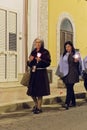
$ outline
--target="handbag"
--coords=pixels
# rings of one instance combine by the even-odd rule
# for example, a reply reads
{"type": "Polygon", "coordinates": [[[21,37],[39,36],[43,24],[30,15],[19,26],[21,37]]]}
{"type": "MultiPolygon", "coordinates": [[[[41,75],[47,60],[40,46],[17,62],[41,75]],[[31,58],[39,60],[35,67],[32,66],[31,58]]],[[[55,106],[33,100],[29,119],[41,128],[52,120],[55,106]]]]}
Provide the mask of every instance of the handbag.
{"type": "Polygon", "coordinates": [[[24,73],[20,83],[24,86],[28,86],[30,77],[30,72],[29,71],[24,73]]]}
{"type": "Polygon", "coordinates": [[[63,73],[61,72],[60,71],[60,66],[58,65],[57,69],[55,74],[61,78],[63,77],[63,73]]]}

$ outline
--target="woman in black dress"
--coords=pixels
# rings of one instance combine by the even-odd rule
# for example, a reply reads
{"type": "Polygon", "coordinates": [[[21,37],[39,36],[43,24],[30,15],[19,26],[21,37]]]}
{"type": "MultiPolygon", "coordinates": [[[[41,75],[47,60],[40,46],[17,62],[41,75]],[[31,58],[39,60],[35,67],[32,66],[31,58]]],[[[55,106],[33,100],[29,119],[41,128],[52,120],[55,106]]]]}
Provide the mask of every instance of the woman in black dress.
{"type": "Polygon", "coordinates": [[[28,88],[27,95],[31,96],[34,101],[35,105],[33,108],[33,110],[34,114],[38,114],[42,112],[41,106],[42,104],[42,97],[45,96],[50,95],[50,91],[49,82],[48,75],[46,67],[48,67],[49,66],[51,61],[49,52],[48,50],[44,48],[44,41],[38,38],[37,37],[34,41],[35,48],[31,53],[29,57],[29,62],[28,60],[27,64],[30,68],[30,79],[28,88]]]}

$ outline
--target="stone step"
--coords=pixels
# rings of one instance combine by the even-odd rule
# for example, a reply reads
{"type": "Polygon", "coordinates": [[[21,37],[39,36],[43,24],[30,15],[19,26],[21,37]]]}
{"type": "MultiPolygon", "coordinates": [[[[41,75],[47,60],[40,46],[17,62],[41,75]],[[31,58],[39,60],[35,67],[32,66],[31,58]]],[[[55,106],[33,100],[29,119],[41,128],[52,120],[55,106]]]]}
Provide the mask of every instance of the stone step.
{"type": "MultiPolygon", "coordinates": [[[[17,111],[32,108],[30,107],[34,105],[34,104],[32,100],[32,99],[27,96],[27,98],[25,99],[20,100],[16,100],[12,102],[8,102],[7,105],[5,102],[3,105],[3,102],[1,106],[0,104],[0,111],[1,115],[3,113],[13,112],[17,111]]],[[[48,97],[43,99],[43,105],[49,105],[60,104],[65,102],[65,96],[50,96],[52,95],[48,96],[48,97]]],[[[85,93],[76,93],[76,100],[80,102],[84,101],[85,97],[85,93]]],[[[23,98],[23,95],[22,96],[23,98]]]]}
{"type": "MultiPolygon", "coordinates": [[[[32,106],[29,107],[29,106],[25,106],[25,108],[24,109],[20,109],[20,106],[19,109],[17,111],[13,111],[13,110],[12,111],[7,111],[8,112],[0,113],[0,119],[14,118],[13,117],[22,117],[22,116],[25,116],[27,114],[31,113],[31,110],[32,110],[32,106]]],[[[55,109],[56,111],[61,111],[63,109],[65,110],[64,108],[62,108],[62,106],[61,103],[50,104],[46,105],[44,104],[44,105],[42,105],[42,109],[43,109],[43,111],[45,111],[46,112],[47,111],[48,112],[54,111],[55,109]]],[[[77,106],[76,107],[79,107],[84,105],[87,104],[87,101],[83,99],[78,99],[76,101],[77,102],[77,106]]],[[[13,106],[12,107],[13,107],[13,106]]],[[[74,107],[75,108],[75,107],[74,107]]]]}

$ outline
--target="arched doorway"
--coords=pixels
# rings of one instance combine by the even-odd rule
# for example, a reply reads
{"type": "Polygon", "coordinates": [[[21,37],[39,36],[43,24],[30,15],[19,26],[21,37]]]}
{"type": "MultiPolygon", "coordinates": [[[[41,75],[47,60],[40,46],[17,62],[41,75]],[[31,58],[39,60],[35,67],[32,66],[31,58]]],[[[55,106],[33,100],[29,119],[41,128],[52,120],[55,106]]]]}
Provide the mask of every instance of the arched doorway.
{"type": "Polygon", "coordinates": [[[63,19],[60,25],[60,56],[63,52],[64,50],[64,43],[67,41],[72,41],[73,43],[73,28],[71,23],[69,19],[68,18],[64,18],[66,19],[63,19]]]}

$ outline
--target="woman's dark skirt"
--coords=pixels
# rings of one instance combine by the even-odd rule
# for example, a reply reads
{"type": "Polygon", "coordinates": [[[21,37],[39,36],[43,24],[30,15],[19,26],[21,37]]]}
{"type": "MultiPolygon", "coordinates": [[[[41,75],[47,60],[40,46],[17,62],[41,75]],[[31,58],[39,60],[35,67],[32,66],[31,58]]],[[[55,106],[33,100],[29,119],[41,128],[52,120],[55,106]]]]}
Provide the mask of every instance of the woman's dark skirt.
{"type": "Polygon", "coordinates": [[[50,88],[49,83],[48,74],[46,69],[39,69],[34,72],[31,72],[30,75],[30,79],[28,88],[27,93],[27,95],[32,96],[43,96],[50,95],[50,88]]]}

